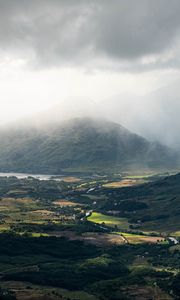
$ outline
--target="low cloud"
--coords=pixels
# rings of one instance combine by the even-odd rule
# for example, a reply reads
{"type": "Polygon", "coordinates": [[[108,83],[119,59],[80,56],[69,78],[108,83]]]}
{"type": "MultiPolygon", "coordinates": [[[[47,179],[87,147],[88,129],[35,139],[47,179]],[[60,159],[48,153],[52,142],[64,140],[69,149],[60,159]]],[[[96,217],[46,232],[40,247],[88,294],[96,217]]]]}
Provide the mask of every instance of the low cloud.
{"type": "Polygon", "coordinates": [[[21,0],[0,0],[0,54],[8,56],[14,55],[17,57],[23,58],[32,64],[36,64],[42,67],[46,67],[78,64],[79,66],[90,65],[97,67],[100,66],[118,66],[122,68],[144,68],[177,67],[178,63],[177,54],[180,48],[180,4],[179,0],[140,0],[136,1],[128,0],[115,0],[111,1],[107,0],[79,0],[75,1],[71,0],[33,0],[29,1],[21,0]]]}

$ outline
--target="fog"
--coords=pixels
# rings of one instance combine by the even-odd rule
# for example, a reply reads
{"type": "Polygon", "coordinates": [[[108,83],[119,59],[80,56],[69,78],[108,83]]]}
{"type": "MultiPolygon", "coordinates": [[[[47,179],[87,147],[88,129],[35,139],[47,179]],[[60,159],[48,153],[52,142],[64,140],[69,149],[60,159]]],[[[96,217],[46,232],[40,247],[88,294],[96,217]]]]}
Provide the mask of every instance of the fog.
{"type": "Polygon", "coordinates": [[[42,112],[39,112],[26,119],[22,119],[18,122],[19,126],[27,125],[36,126],[38,129],[52,123],[59,124],[66,120],[73,118],[83,118],[90,117],[94,119],[105,119],[119,124],[125,127],[131,131],[140,135],[141,135],[151,141],[157,141],[176,149],[180,149],[180,134],[179,136],[180,122],[179,114],[180,112],[180,106],[179,81],[177,81],[172,84],[145,95],[124,94],[120,94],[110,98],[104,99],[100,101],[95,101],[86,97],[74,97],[68,98],[56,105],[42,112]]]}
{"type": "Polygon", "coordinates": [[[129,129],[151,140],[159,141],[173,148],[180,149],[180,137],[179,133],[180,127],[180,95],[179,91],[180,81],[177,81],[172,84],[157,90],[146,95],[137,97],[130,95],[126,98],[126,96],[121,95],[117,97],[110,99],[105,102],[106,112],[106,116],[109,116],[110,119],[121,123],[129,129]],[[122,101],[120,100],[124,97],[126,100],[122,101]]]}
{"type": "Polygon", "coordinates": [[[179,117],[180,109],[180,62],[179,58],[180,44],[180,2],[176,0],[139,0],[135,2],[128,0],[114,1],[101,0],[97,1],[47,0],[42,1],[36,0],[29,1],[15,0],[0,1],[0,125],[4,128],[8,128],[8,124],[15,126],[27,126],[31,125],[41,127],[53,122],[57,123],[75,117],[89,117],[106,119],[116,122],[149,139],[159,141],[176,149],[180,149],[180,139],[179,135],[180,125],[179,117]]]}

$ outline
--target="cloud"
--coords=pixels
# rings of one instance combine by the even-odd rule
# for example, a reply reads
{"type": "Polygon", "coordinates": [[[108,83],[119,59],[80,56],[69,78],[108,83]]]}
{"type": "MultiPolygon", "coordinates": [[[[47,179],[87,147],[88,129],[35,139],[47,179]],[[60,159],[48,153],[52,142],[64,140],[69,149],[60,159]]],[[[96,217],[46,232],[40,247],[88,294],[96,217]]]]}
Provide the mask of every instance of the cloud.
{"type": "Polygon", "coordinates": [[[23,0],[0,0],[0,53],[1,57],[7,56],[9,57],[14,56],[24,59],[32,64],[36,64],[42,67],[61,66],[75,64],[81,66],[111,66],[125,68],[152,68],[169,67],[173,68],[180,64],[177,58],[180,47],[180,4],[179,0],[139,0],[135,1],[129,0],[90,0],[33,0],[29,1],[23,0]]]}
{"type": "Polygon", "coordinates": [[[180,94],[179,89],[180,83],[180,79],[174,82],[152,92],[145,95],[140,96],[130,95],[120,95],[103,102],[105,116],[111,120],[122,124],[126,127],[132,131],[137,133],[145,137],[150,140],[154,141],[155,140],[167,145],[179,151],[180,147],[180,137],[179,133],[180,125],[180,120],[179,116],[180,108],[180,100],[179,102],[180,94]]]}

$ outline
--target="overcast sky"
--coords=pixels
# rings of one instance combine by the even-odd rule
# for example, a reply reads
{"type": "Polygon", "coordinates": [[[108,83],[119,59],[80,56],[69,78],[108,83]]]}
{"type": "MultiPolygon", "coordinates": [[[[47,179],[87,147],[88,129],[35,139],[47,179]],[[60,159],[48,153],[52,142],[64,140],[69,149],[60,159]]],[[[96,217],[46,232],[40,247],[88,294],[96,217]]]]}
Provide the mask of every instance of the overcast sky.
{"type": "MultiPolygon", "coordinates": [[[[84,105],[90,101],[96,104],[105,103],[106,112],[112,104],[110,117],[126,125],[140,133],[162,139],[164,126],[168,129],[173,120],[173,124],[168,134],[167,141],[172,132],[180,125],[178,119],[174,121],[176,114],[180,112],[179,98],[180,92],[180,0],[52,0],[0,0],[0,123],[8,122],[19,118],[28,116],[53,106],[62,108],[66,102],[73,107],[79,102],[84,105]],[[161,115],[160,123],[156,124],[161,115]],[[157,130],[152,125],[158,126],[157,130]],[[118,107],[120,113],[116,112],[118,107]]],[[[178,138],[176,134],[172,142],[178,138]]]]}

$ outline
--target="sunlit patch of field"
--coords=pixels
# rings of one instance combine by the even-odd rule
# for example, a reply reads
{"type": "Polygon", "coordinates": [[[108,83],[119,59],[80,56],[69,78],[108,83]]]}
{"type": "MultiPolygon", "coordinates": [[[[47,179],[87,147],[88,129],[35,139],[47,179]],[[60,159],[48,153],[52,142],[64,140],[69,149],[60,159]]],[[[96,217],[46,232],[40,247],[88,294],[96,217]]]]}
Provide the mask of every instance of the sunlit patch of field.
{"type": "MultiPolygon", "coordinates": [[[[45,225],[52,221],[51,219],[41,218],[38,219],[37,216],[35,219],[35,217],[33,218],[26,218],[20,222],[23,224],[36,225],[45,225]]],[[[17,223],[19,222],[15,222],[12,224],[17,223]]]]}
{"type": "Polygon", "coordinates": [[[116,233],[119,234],[124,237],[126,241],[130,244],[148,243],[158,243],[162,242],[161,243],[165,241],[165,239],[163,237],[159,236],[148,236],[135,234],[120,232],[122,233],[116,233]]]}
{"type": "Polygon", "coordinates": [[[145,179],[146,178],[147,179],[158,174],[154,173],[150,173],[148,174],[140,174],[142,175],[138,174],[130,175],[125,176],[125,179],[145,179]]]}
{"type": "Polygon", "coordinates": [[[67,177],[63,177],[62,179],[64,182],[71,183],[76,183],[81,181],[81,179],[77,177],[72,177],[74,176],[70,177],[71,176],[67,177]]]}
{"type": "Polygon", "coordinates": [[[128,222],[126,218],[120,218],[112,216],[102,214],[97,212],[93,212],[87,219],[88,219],[88,221],[100,224],[102,224],[102,223],[108,226],[114,227],[115,225],[119,227],[120,228],[124,229],[128,229],[129,227],[129,226],[128,222]]]}
{"type": "Polygon", "coordinates": [[[33,232],[31,233],[30,233],[32,237],[47,237],[50,235],[46,233],[43,233],[33,232]]]}
{"type": "Polygon", "coordinates": [[[10,230],[10,226],[7,224],[0,224],[0,233],[3,232],[9,231],[10,230]]]}
{"type": "Polygon", "coordinates": [[[9,190],[7,193],[7,195],[23,195],[27,193],[27,191],[18,189],[14,189],[16,190],[9,190]]]}
{"type": "Polygon", "coordinates": [[[44,216],[49,215],[53,215],[54,213],[54,212],[49,210],[43,209],[38,209],[40,210],[36,210],[29,212],[32,213],[39,214],[42,215],[46,215],[44,216]]]}
{"type": "Polygon", "coordinates": [[[176,237],[180,237],[180,231],[175,231],[177,232],[173,232],[171,235],[176,237]]]}
{"type": "Polygon", "coordinates": [[[96,195],[86,194],[82,194],[82,196],[85,196],[92,200],[97,201],[103,201],[108,198],[104,195],[96,195]]]}
{"type": "Polygon", "coordinates": [[[70,201],[63,199],[59,199],[61,200],[57,200],[52,203],[58,206],[64,207],[69,206],[80,206],[82,205],[71,201],[70,201]]]}
{"type": "Polygon", "coordinates": [[[124,180],[118,181],[110,182],[103,185],[103,187],[112,188],[117,188],[128,187],[137,185],[142,184],[145,182],[143,179],[122,179],[124,180]]]}
{"type": "Polygon", "coordinates": [[[96,184],[102,183],[100,184],[108,182],[106,181],[108,180],[104,180],[100,182],[96,180],[89,180],[87,181],[86,181],[82,183],[77,186],[76,185],[76,190],[80,191],[82,190],[83,192],[83,189],[92,188],[96,186],[98,185],[96,184]]]}
{"type": "Polygon", "coordinates": [[[24,204],[29,204],[27,205],[31,204],[36,203],[32,198],[17,198],[19,199],[15,199],[17,203],[24,204]]]}

